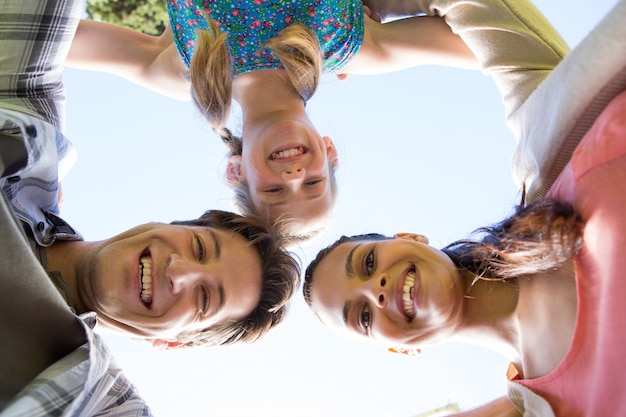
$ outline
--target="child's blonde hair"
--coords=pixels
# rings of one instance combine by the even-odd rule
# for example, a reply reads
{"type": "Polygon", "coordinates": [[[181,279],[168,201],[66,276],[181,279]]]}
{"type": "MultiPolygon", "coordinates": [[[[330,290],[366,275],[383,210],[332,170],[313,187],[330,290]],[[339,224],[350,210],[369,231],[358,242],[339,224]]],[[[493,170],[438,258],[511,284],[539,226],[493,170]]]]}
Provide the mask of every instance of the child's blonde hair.
{"type": "MultiPolygon", "coordinates": [[[[232,94],[232,82],[231,65],[227,45],[227,34],[222,32],[214,21],[207,18],[210,30],[198,30],[196,46],[190,65],[189,77],[192,87],[192,100],[194,105],[222,139],[230,138],[229,142],[234,139],[225,129],[231,106],[232,94]]],[[[307,28],[296,24],[287,27],[277,36],[264,43],[279,59],[284,67],[286,74],[294,89],[305,102],[313,95],[318,86],[322,70],[322,57],[319,42],[315,34],[307,28]]]]}
{"type": "MultiPolygon", "coordinates": [[[[226,126],[230,112],[232,96],[232,84],[231,63],[227,46],[227,34],[222,32],[214,21],[205,16],[209,24],[209,30],[198,30],[196,46],[191,62],[188,76],[192,86],[192,103],[229,148],[229,156],[242,155],[242,138],[232,134],[226,126]]],[[[320,80],[322,71],[322,52],[317,36],[309,29],[300,25],[294,24],[281,31],[279,35],[270,39],[264,44],[278,57],[293,88],[302,98],[305,103],[310,99],[316,90],[320,80]]],[[[245,182],[228,182],[235,191],[235,205],[242,214],[268,217],[268,213],[258,213],[251,200],[249,188],[245,182]]],[[[331,163],[330,168],[331,185],[333,198],[336,194],[336,182],[334,174],[336,163],[331,163]]],[[[296,241],[308,240],[309,236],[292,237],[296,241]]]]}

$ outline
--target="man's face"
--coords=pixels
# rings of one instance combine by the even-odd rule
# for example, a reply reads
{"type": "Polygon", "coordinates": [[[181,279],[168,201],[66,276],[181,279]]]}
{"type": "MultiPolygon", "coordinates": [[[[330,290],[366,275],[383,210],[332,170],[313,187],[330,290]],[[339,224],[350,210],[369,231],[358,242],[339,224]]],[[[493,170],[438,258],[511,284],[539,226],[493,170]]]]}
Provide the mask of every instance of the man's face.
{"type": "Polygon", "coordinates": [[[261,290],[261,261],[258,253],[243,236],[227,230],[202,227],[152,223],[137,227],[108,240],[99,242],[83,262],[82,275],[78,277],[78,293],[86,308],[98,314],[99,323],[134,336],[156,339],[174,339],[179,332],[200,330],[229,321],[237,321],[247,316],[259,303],[261,290]]]}

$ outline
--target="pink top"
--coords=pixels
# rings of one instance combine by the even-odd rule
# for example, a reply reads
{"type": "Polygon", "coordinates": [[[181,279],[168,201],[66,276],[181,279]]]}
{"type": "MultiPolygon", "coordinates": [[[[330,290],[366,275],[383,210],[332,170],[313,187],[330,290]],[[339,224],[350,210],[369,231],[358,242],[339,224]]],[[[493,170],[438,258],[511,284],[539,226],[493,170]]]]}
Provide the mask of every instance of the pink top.
{"type": "Polygon", "coordinates": [[[556,369],[541,378],[517,381],[548,400],[556,416],[587,417],[626,416],[626,301],[626,203],[626,93],[622,93],[610,103],[577,148],[570,162],[550,190],[548,196],[571,202],[586,222],[583,248],[575,260],[578,298],[578,309],[574,337],[568,353],[556,369]]]}

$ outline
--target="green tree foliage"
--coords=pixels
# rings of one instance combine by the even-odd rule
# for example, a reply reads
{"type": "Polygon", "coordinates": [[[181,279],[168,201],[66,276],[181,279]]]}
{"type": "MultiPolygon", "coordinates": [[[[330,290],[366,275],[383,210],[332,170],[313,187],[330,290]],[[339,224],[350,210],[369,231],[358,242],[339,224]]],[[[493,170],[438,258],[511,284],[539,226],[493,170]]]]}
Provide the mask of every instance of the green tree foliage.
{"type": "Polygon", "coordinates": [[[99,20],[132,28],[148,34],[156,35],[162,33],[168,21],[168,17],[165,2],[167,0],[88,0],[87,5],[87,14],[90,19],[99,20]]]}

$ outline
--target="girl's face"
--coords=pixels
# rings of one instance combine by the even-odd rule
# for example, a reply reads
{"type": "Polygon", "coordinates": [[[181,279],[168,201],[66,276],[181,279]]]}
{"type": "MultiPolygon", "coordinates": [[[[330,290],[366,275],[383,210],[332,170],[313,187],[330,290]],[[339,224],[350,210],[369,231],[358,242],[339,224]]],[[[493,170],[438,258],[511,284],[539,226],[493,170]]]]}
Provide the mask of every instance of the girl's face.
{"type": "Polygon", "coordinates": [[[417,348],[440,341],[451,335],[461,322],[461,314],[465,291],[459,280],[457,269],[445,254],[426,244],[427,240],[422,235],[403,235],[399,238],[379,241],[357,241],[340,244],[325,256],[314,271],[312,279],[312,308],[323,323],[339,333],[387,347],[417,348]]]}
{"type": "Polygon", "coordinates": [[[298,233],[318,229],[325,220],[334,202],[331,180],[331,168],[337,161],[337,154],[333,143],[329,137],[323,137],[309,124],[291,120],[281,120],[270,125],[259,135],[254,138],[245,137],[242,156],[231,157],[228,170],[230,179],[246,182],[254,205],[258,212],[269,212],[270,218],[275,219],[283,215],[294,219],[291,226],[298,228],[298,233]]]}

